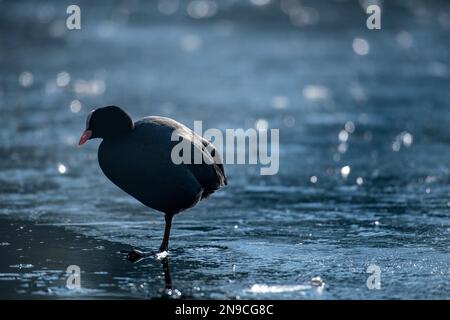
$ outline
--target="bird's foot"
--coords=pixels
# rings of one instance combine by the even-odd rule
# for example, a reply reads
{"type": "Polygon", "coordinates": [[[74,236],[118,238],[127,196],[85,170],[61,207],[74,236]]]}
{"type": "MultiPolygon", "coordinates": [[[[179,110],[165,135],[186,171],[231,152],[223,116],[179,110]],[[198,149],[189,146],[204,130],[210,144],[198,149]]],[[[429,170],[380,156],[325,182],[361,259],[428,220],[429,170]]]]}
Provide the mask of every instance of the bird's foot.
{"type": "Polygon", "coordinates": [[[168,256],[168,252],[167,250],[155,252],[153,251],[143,251],[135,249],[130,250],[132,251],[123,251],[121,252],[126,254],[126,256],[127,260],[133,263],[135,263],[151,257],[154,257],[156,260],[161,261],[167,258],[168,256]]]}
{"type": "Polygon", "coordinates": [[[135,263],[140,261],[151,256],[155,256],[154,252],[147,252],[135,249],[126,252],[127,254],[126,256],[128,261],[135,263]]]}

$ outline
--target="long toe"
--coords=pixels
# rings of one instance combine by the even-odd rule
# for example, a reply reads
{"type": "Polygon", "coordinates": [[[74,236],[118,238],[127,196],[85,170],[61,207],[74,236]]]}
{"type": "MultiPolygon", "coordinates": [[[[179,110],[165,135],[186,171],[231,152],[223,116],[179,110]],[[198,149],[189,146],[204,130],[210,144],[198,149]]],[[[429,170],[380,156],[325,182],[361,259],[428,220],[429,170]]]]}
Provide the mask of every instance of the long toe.
{"type": "Polygon", "coordinates": [[[141,260],[145,257],[145,253],[139,250],[134,249],[130,251],[129,251],[127,255],[127,259],[131,262],[133,262],[133,263],[141,260]]]}

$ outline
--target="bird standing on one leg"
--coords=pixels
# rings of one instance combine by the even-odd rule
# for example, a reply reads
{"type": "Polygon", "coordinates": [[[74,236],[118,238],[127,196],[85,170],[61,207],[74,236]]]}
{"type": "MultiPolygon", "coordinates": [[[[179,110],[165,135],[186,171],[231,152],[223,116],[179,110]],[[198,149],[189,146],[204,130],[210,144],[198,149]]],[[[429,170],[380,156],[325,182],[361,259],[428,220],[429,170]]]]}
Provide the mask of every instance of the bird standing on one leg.
{"type": "MultiPolygon", "coordinates": [[[[165,229],[163,238],[160,248],[160,252],[167,251],[169,241],[172,219],[175,214],[192,207],[218,189],[227,184],[227,180],[222,163],[212,143],[201,137],[185,126],[170,118],[152,116],[144,118],[134,123],[129,115],[119,107],[113,105],[93,110],[87,117],[85,130],[80,138],[79,145],[84,144],[88,139],[99,138],[103,139],[98,151],[98,160],[103,173],[117,186],[147,206],[165,213],[165,229]],[[192,161],[188,163],[175,164],[171,159],[172,149],[179,143],[171,138],[174,131],[181,138],[188,142],[193,152],[192,159],[195,152],[200,152],[202,156],[202,162],[197,164],[192,161]]],[[[134,254],[139,256],[140,252],[133,249],[134,254]]]]}

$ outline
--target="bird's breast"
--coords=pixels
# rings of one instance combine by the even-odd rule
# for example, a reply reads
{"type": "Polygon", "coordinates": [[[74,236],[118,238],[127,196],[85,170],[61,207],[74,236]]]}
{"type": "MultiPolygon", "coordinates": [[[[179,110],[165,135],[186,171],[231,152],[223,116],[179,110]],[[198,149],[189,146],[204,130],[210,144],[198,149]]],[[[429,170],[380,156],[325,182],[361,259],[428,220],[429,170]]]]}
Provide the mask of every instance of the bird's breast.
{"type": "Polygon", "coordinates": [[[104,140],[99,147],[98,157],[99,165],[106,176],[117,186],[144,204],[157,210],[165,212],[172,211],[180,211],[193,205],[198,201],[198,194],[202,192],[201,186],[188,168],[183,165],[175,165],[171,160],[172,142],[168,139],[161,139],[153,141],[151,139],[141,140],[131,136],[108,140],[104,140]]]}

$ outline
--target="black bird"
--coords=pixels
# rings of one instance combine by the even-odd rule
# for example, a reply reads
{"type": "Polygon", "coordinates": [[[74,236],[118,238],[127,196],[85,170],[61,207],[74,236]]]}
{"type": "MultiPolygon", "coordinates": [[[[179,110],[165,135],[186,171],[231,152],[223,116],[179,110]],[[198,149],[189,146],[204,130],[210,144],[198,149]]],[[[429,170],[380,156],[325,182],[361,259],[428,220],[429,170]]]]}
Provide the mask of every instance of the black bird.
{"type": "MultiPolygon", "coordinates": [[[[134,123],[129,115],[123,110],[115,105],[92,110],[89,114],[86,121],[86,128],[79,141],[79,145],[84,144],[87,140],[95,138],[102,138],[98,153],[98,161],[103,172],[113,183],[148,207],[155,209],[165,214],[165,229],[163,239],[159,251],[163,252],[168,250],[168,246],[172,219],[174,215],[194,206],[201,200],[207,197],[218,189],[227,184],[227,179],[220,156],[210,141],[204,139],[182,124],[170,118],[155,116],[146,117],[134,123]],[[192,162],[188,163],[175,164],[172,160],[171,156],[174,146],[180,143],[181,139],[187,142],[191,149],[192,162]],[[200,152],[202,161],[198,165],[193,162],[195,152],[200,152]],[[180,140],[171,141],[173,132],[180,140]]],[[[137,250],[133,250],[131,259],[136,260],[144,253],[137,250]]]]}

